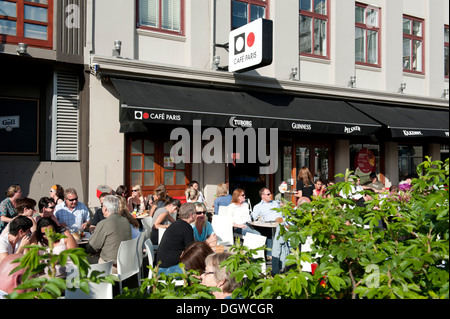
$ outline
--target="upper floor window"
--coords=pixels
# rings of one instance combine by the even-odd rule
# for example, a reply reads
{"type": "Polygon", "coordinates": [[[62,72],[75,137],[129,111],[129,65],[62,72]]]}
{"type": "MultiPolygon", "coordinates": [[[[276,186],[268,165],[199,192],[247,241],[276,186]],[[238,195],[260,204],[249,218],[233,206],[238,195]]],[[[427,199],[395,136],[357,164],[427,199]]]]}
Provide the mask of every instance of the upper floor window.
{"type": "Polygon", "coordinates": [[[407,16],[403,16],[403,70],[409,72],[424,73],[424,20],[407,16]]]}
{"type": "Polygon", "coordinates": [[[0,41],[12,44],[21,43],[25,43],[31,46],[46,48],[52,48],[53,38],[53,0],[0,0],[0,41]]]}
{"type": "Polygon", "coordinates": [[[299,0],[299,8],[300,52],[301,55],[321,57],[329,57],[328,49],[329,19],[329,15],[328,0],[299,0]]]}
{"type": "Polygon", "coordinates": [[[447,24],[444,28],[444,60],[445,58],[444,65],[445,66],[444,73],[446,78],[449,78],[449,27],[447,24]]]}
{"type": "Polygon", "coordinates": [[[379,51],[380,53],[380,9],[372,6],[357,3],[355,7],[355,59],[357,64],[363,64],[380,66],[379,51]]]}
{"type": "Polygon", "coordinates": [[[141,28],[169,33],[184,34],[184,0],[138,0],[138,27],[141,28]]]}
{"type": "Polygon", "coordinates": [[[268,7],[268,0],[232,0],[232,28],[233,30],[260,18],[266,18],[268,7]]]}

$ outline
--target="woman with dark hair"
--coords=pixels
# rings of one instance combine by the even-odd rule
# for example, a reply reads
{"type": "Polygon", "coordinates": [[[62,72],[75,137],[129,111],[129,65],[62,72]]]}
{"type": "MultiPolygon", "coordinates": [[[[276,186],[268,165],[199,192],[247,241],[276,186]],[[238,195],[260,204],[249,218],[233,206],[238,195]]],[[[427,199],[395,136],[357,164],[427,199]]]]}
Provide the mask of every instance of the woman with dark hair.
{"type": "Polygon", "coordinates": [[[64,189],[61,185],[57,184],[56,184],[52,186],[49,192],[50,192],[50,197],[53,198],[54,201],[56,205],[60,204],[60,203],[64,202],[64,189]]]}
{"type": "Polygon", "coordinates": [[[37,222],[36,237],[37,243],[42,246],[48,247],[48,240],[45,234],[46,229],[51,228],[55,232],[64,234],[68,238],[63,238],[57,242],[54,243],[53,250],[53,254],[58,254],[63,251],[67,249],[71,249],[79,247],[75,239],[68,229],[62,228],[58,226],[52,218],[48,217],[43,217],[37,222]]]}
{"type": "Polygon", "coordinates": [[[117,196],[118,195],[126,198],[128,197],[128,190],[126,186],[122,185],[118,186],[115,192],[117,196]]]}
{"type": "Polygon", "coordinates": [[[199,275],[202,275],[205,270],[205,260],[207,256],[214,253],[212,249],[206,242],[202,241],[197,241],[190,244],[183,252],[180,257],[180,262],[184,264],[187,271],[191,270],[195,270],[199,272],[199,275]]]}
{"type": "Polygon", "coordinates": [[[170,215],[175,213],[179,210],[181,206],[181,202],[177,199],[172,199],[167,201],[164,207],[157,209],[153,217],[153,223],[151,235],[151,240],[154,245],[158,245],[159,231],[157,231],[161,228],[168,228],[170,224],[174,223],[177,219],[170,215]]]}

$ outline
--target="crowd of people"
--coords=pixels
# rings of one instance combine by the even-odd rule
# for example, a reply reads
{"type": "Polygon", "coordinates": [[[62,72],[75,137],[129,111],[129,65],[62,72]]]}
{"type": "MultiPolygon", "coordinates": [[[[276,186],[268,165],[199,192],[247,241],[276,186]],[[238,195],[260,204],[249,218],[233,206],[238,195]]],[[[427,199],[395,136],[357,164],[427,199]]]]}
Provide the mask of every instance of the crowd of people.
{"type": "MultiPolygon", "coordinates": [[[[220,262],[227,254],[213,253],[217,243],[217,236],[209,219],[206,200],[199,188],[198,182],[193,181],[188,186],[185,192],[186,199],[184,203],[169,195],[164,185],[158,185],[152,194],[145,196],[139,184],[132,186],[129,195],[127,187],[120,185],[115,191],[100,193],[99,198],[100,206],[92,215],[89,209],[79,200],[76,189],[70,188],[65,189],[60,185],[55,185],[50,188],[48,195],[36,200],[23,196],[20,185],[11,185],[6,192],[6,197],[0,204],[0,262],[12,260],[8,257],[24,254],[28,244],[37,244],[48,248],[46,229],[50,228],[66,236],[54,244],[53,253],[57,254],[65,250],[78,247],[77,241],[82,231],[90,233],[90,237],[85,247],[86,251],[98,262],[114,261],[113,273],[117,271],[116,267],[117,253],[121,242],[138,237],[144,229],[136,217],[136,213],[146,211],[152,216],[153,225],[150,237],[152,243],[158,246],[155,257],[155,266],[159,264],[159,272],[174,273],[181,272],[179,265],[180,261],[184,263],[187,269],[198,270],[203,282],[224,288],[218,297],[228,297],[234,287],[228,278],[224,281],[226,271],[220,269],[220,262]],[[160,240],[159,233],[160,229],[165,229],[164,234],[160,240]]],[[[217,186],[215,199],[213,205],[215,215],[219,214],[220,207],[226,207],[231,218],[234,232],[243,235],[250,233],[266,236],[267,259],[272,260],[271,249],[279,255],[280,248],[286,243],[278,241],[269,227],[255,227],[253,221],[274,221],[284,216],[277,209],[283,205],[282,201],[272,199],[272,192],[266,186],[260,189],[259,194],[261,201],[250,210],[244,188],[237,188],[229,193],[227,184],[222,183],[217,186]]],[[[330,183],[319,179],[315,181],[307,168],[303,166],[299,171],[298,178],[297,205],[310,202],[315,198],[328,196],[326,190],[330,183]]],[[[340,194],[344,197],[349,196],[359,205],[370,199],[361,191],[369,189],[377,193],[385,192],[384,186],[373,173],[368,185],[360,185],[359,179],[355,176],[352,194],[340,194]]],[[[58,270],[58,276],[65,277],[64,267],[58,270]]],[[[399,188],[392,187],[391,192],[398,192],[399,188]]],[[[276,272],[280,265],[276,263],[273,268],[276,272]]],[[[402,184],[402,188],[408,188],[407,182],[402,184]]]]}

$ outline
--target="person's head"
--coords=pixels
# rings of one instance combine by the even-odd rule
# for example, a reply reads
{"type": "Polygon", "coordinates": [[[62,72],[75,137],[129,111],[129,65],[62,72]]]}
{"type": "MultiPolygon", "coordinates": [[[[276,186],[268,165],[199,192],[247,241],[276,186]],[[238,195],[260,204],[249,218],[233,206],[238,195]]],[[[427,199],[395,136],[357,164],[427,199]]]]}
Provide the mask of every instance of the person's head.
{"type": "Polygon", "coordinates": [[[5,293],[10,294],[15,291],[19,293],[25,292],[23,291],[15,290],[15,288],[22,284],[22,277],[26,270],[26,268],[22,268],[15,272],[11,274],[12,271],[19,266],[20,263],[14,261],[22,257],[22,254],[12,254],[5,257],[0,264],[0,290],[4,291],[5,293]]]}
{"type": "Polygon", "coordinates": [[[196,223],[198,223],[202,225],[202,226],[206,225],[207,217],[207,210],[204,204],[202,203],[197,202],[196,204],[195,202],[196,214],[196,223]]]}
{"type": "Polygon", "coordinates": [[[398,193],[400,189],[399,190],[399,186],[395,185],[391,185],[389,189],[390,193],[398,193]]]}
{"type": "Polygon", "coordinates": [[[189,245],[183,252],[180,257],[180,262],[185,265],[186,270],[194,270],[198,271],[201,276],[205,270],[205,260],[207,256],[214,253],[210,246],[206,242],[202,241],[197,241],[199,242],[194,242],[189,245]]]}
{"type": "Polygon", "coordinates": [[[181,219],[187,221],[188,223],[192,223],[195,220],[196,216],[196,211],[195,204],[193,203],[186,203],[182,204],[179,210],[178,215],[179,219],[181,219]]]}
{"type": "Polygon", "coordinates": [[[373,171],[370,175],[370,179],[373,183],[374,182],[377,180],[377,174],[374,172],[373,171]]]}
{"type": "MultiPolygon", "coordinates": [[[[122,196],[118,195],[115,195],[118,200],[118,212],[120,213],[124,211],[128,211],[128,207],[126,198],[122,196]]],[[[102,199],[102,208],[103,206],[104,200],[106,197],[105,195],[102,199]]]]}
{"type": "Polygon", "coordinates": [[[313,179],[312,175],[309,169],[305,166],[304,166],[300,168],[299,171],[297,178],[299,180],[303,180],[304,185],[310,185],[310,183],[313,179]]]}
{"type": "Polygon", "coordinates": [[[39,201],[38,205],[39,211],[39,213],[41,217],[46,217],[50,216],[54,214],[55,207],[56,205],[54,199],[50,197],[42,197],[39,201]]]}
{"type": "Polygon", "coordinates": [[[205,260],[205,270],[202,276],[202,284],[209,287],[217,287],[221,289],[221,292],[212,292],[217,298],[222,298],[225,296],[222,294],[231,294],[239,285],[227,270],[225,266],[221,266],[221,263],[227,259],[232,254],[225,252],[223,253],[215,253],[207,256],[205,260]]]}
{"type": "Polygon", "coordinates": [[[242,189],[238,188],[233,191],[231,203],[233,203],[239,205],[244,202],[246,198],[245,195],[245,191],[242,189]]]}
{"type": "Polygon", "coordinates": [[[315,189],[317,190],[321,190],[324,185],[325,184],[321,181],[323,180],[318,179],[317,181],[316,179],[315,185],[315,189]]]}
{"type": "Polygon", "coordinates": [[[103,205],[103,201],[106,196],[111,195],[108,193],[104,192],[100,194],[99,199],[101,206],[103,205]]]}
{"type": "Polygon", "coordinates": [[[42,217],[37,223],[36,234],[36,238],[38,242],[39,243],[47,246],[48,244],[48,240],[46,236],[46,230],[50,228],[51,229],[55,232],[59,232],[59,228],[54,220],[50,217],[42,217]]]}
{"type": "Polygon", "coordinates": [[[140,185],[136,185],[132,187],[131,192],[131,196],[134,197],[138,197],[142,196],[141,186],[140,185]]]}
{"type": "Polygon", "coordinates": [[[181,206],[181,202],[177,199],[175,199],[171,198],[165,202],[165,207],[166,209],[169,213],[170,214],[174,213],[179,210],[181,206]]]}
{"type": "Polygon", "coordinates": [[[103,201],[102,211],[105,218],[106,218],[113,214],[118,214],[119,212],[119,205],[120,203],[118,198],[114,195],[106,195],[103,201]]]}
{"type": "Polygon", "coordinates": [[[118,186],[115,192],[117,196],[118,195],[120,196],[127,197],[128,195],[128,190],[126,186],[122,185],[121,185],[119,186],[118,186]]]}
{"type": "Polygon", "coordinates": [[[65,190],[64,189],[61,185],[57,184],[56,184],[52,186],[49,192],[50,192],[50,196],[55,199],[62,198],[60,199],[64,198],[65,194],[65,190]]]}
{"type": "Polygon", "coordinates": [[[15,201],[16,200],[22,197],[22,191],[20,186],[18,185],[12,185],[5,191],[6,197],[10,198],[15,201]]]}
{"type": "Polygon", "coordinates": [[[261,198],[261,200],[267,202],[271,201],[271,191],[267,188],[261,188],[259,192],[259,194],[261,198]]]}
{"type": "Polygon", "coordinates": [[[76,190],[73,188],[69,188],[64,191],[64,197],[65,203],[68,208],[72,210],[77,206],[78,202],[78,196],[76,190]]]}
{"type": "Polygon", "coordinates": [[[9,227],[10,225],[9,233],[14,236],[18,237],[18,239],[20,239],[24,237],[29,234],[30,234],[30,230],[33,225],[32,221],[28,217],[21,215],[19,215],[10,222],[9,227]]]}
{"type": "Polygon", "coordinates": [[[195,181],[191,181],[188,186],[189,188],[193,188],[198,190],[199,188],[199,184],[198,182],[194,180],[195,181]]]}
{"type": "Polygon", "coordinates": [[[23,215],[28,217],[32,217],[35,211],[36,201],[33,199],[25,197],[25,198],[18,199],[16,203],[16,208],[17,212],[19,215],[23,215]]]}
{"type": "Polygon", "coordinates": [[[154,196],[155,200],[160,201],[161,201],[165,202],[167,199],[167,195],[165,190],[160,188],[156,188],[154,192],[154,196]]]}
{"type": "Polygon", "coordinates": [[[196,202],[199,196],[199,193],[197,189],[190,187],[185,191],[186,199],[192,201],[196,202]]]}
{"type": "Polygon", "coordinates": [[[216,191],[216,195],[217,197],[226,196],[228,193],[228,187],[226,183],[221,183],[217,185],[216,191]]]}
{"type": "Polygon", "coordinates": [[[299,206],[306,203],[310,203],[312,201],[307,197],[303,197],[299,198],[299,199],[297,203],[297,206],[299,206]]]}

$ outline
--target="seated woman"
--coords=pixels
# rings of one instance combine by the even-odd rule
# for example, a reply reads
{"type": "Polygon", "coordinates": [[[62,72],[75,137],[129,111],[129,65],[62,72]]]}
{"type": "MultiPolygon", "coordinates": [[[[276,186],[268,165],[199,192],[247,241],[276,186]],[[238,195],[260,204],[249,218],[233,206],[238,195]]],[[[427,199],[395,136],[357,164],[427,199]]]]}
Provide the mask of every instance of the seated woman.
{"type": "Polygon", "coordinates": [[[232,214],[233,222],[233,229],[236,233],[244,235],[249,232],[250,233],[255,233],[253,234],[262,235],[250,225],[251,221],[251,218],[248,204],[245,200],[245,193],[243,189],[236,189],[233,193],[231,203],[228,207],[229,212],[232,214]]]}
{"type": "Polygon", "coordinates": [[[178,199],[171,199],[167,201],[165,206],[158,209],[153,216],[153,220],[154,220],[150,237],[153,244],[158,246],[159,242],[159,228],[168,228],[170,224],[175,222],[176,219],[170,215],[176,212],[180,209],[181,203],[178,199]]]}
{"type": "Polygon", "coordinates": [[[212,294],[218,299],[231,299],[232,292],[241,285],[235,281],[235,277],[232,277],[230,273],[225,266],[221,266],[221,263],[227,259],[232,254],[228,253],[213,253],[215,254],[208,255],[205,260],[205,271],[201,276],[202,280],[202,284],[208,287],[217,287],[221,289],[221,291],[216,291],[212,294]]]}
{"type": "Polygon", "coordinates": [[[119,199],[119,214],[124,217],[129,221],[131,229],[132,237],[132,239],[139,237],[140,233],[140,227],[141,227],[139,223],[128,210],[128,206],[125,197],[118,195],[115,196],[119,199]]]}
{"type": "Polygon", "coordinates": [[[196,203],[196,217],[195,224],[192,225],[193,228],[195,241],[205,241],[209,246],[213,247],[217,245],[217,237],[214,232],[213,228],[206,215],[206,206],[202,203],[196,203]]]}
{"type": "MultiPolygon", "coordinates": [[[[45,233],[48,228],[50,228],[55,232],[59,232],[65,235],[68,238],[63,238],[53,244],[52,253],[57,255],[64,251],[68,249],[73,249],[79,247],[75,239],[68,229],[62,228],[56,225],[52,218],[48,217],[44,217],[39,220],[37,224],[36,235],[37,244],[47,248],[48,246],[47,251],[50,252],[49,243],[45,233]]],[[[66,274],[65,267],[60,267],[60,266],[56,268],[57,273],[57,277],[65,278],[66,274]]]]}
{"type": "Polygon", "coordinates": [[[201,276],[204,273],[206,265],[205,262],[207,256],[214,253],[214,252],[211,248],[206,242],[202,241],[197,241],[190,244],[183,252],[180,257],[180,262],[184,264],[187,271],[194,270],[198,271],[201,276]]]}

